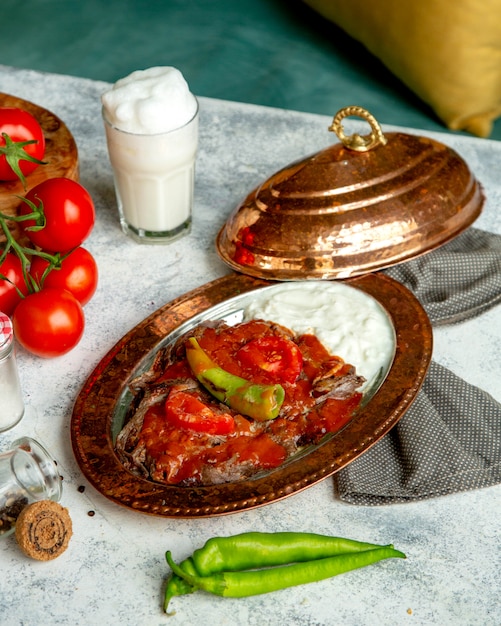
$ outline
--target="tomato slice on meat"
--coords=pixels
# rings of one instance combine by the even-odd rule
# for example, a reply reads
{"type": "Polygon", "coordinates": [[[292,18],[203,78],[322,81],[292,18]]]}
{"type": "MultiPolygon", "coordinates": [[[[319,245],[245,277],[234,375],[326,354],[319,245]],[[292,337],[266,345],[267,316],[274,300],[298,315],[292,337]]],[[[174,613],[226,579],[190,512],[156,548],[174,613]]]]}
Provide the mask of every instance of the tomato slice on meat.
{"type": "Polygon", "coordinates": [[[236,354],[236,358],[241,367],[252,374],[261,373],[266,373],[271,381],[278,383],[285,382],[294,383],[298,378],[302,370],[303,360],[299,347],[292,341],[284,337],[272,336],[266,336],[251,340],[240,348],[236,354]]]}
{"type": "Polygon", "coordinates": [[[214,435],[223,435],[232,433],[235,428],[235,423],[232,415],[222,412],[218,412],[206,405],[193,395],[186,392],[176,390],[172,390],[169,395],[165,403],[165,410],[167,419],[176,427],[214,435]]]}

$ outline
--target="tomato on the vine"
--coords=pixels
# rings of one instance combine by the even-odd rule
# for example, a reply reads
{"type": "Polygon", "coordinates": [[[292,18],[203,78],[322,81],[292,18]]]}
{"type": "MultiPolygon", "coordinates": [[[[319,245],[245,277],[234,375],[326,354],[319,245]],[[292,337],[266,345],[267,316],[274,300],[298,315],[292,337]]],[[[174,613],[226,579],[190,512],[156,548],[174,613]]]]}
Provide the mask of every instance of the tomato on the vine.
{"type": "Polygon", "coordinates": [[[298,346],[291,340],[284,337],[272,336],[265,336],[248,341],[237,351],[236,358],[240,366],[252,374],[257,372],[266,374],[270,381],[277,383],[286,382],[294,383],[300,375],[303,363],[302,354],[298,346]]]}
{"type": "Polygon", "coordinates": [[[165,403],[165,410],[167,419],[172,424],[177,427],[215,435],[229,434],[235,430],[235,422],[231,414],[214,410],[206,405],[193,395],[186,392],[173,389],[170,393],[165,403]]]}
{"type": "Polygon", "coordinates": [[[52,269],[43,277],[45,271],[50,265],[49,261],[40,256],[34,256],[30,268],[30,273],[38,284],[43,288],[60,288],[65,289],[73,294],[83,306],[91,299],[96,290],[98,282],[98,269],[96,261],[89,251],[82,247],[78,247],[67,256],[63,258],[59,266],[52,269]]]}
{"type": "Polygon", "coordinates": [[[23,231],[33,244],[45,251],[64,253],[81,245],[90,234],[95,222],[95,210],[93,200],[85,188],[77,182],[63,177],[59,177],[46,180],[32,188],[25,196],[25,201],[20,204],[19,211],[20,215],[28,215],[35,211],[39,210],[39,216],[20,222],[23,231]]]}
{"type": "Polygon", "coordinates": [[[63,355],[75,347],[83,335],[85,324],[83,309],[77,299],[69,292],[63,289],[49,288],[31,294],[26,297],[17,305],[12,318],[14,331],[17,340],[26,350],[40,357],[49,358],[63,355]]]}
{"type": "Polygon", "coordinates": [[[28,288],[24,279],[21,260],[15,254],[8,252],[0,266],[0,310],[10,317],[17,305],[22,299],[22,295],[19,294],[18,290],[25,296],[28,292],[28,288]]]}
{"type": "Polygon", "coordinates": [[[5,181],[15,180],[29,174],[40,164],[45,152],[45,139],[43,131],[37,120],[29,113],[23,109],[15,107],[0,107],[0,180],[5,181]]]}

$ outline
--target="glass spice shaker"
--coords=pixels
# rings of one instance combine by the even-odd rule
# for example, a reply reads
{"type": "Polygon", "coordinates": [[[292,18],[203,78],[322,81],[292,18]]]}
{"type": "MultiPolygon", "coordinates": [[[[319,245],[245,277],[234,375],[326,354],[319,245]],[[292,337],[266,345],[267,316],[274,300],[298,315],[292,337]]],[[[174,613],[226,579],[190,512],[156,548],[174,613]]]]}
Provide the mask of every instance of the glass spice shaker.
{"type": "Polygon", "coordinates": [[[24,437],[14,442],[11,449],[6,452],[0,454],[0,538],[11,534],[15,528],[16,521],[23,508],[32,502],[49,499],[58,502],[62,493],[62,481],[53,459],[42,445],[29,437],[24,437]]]}
{"type": "Polygon", "coordinates": [[[13,328],[10,318],[5,314],[0,311],[0,433],[13,427],[20,421],[24,414],[24,404],[21,391],[19,377],[13,348],[14,344],[13,328]]]}

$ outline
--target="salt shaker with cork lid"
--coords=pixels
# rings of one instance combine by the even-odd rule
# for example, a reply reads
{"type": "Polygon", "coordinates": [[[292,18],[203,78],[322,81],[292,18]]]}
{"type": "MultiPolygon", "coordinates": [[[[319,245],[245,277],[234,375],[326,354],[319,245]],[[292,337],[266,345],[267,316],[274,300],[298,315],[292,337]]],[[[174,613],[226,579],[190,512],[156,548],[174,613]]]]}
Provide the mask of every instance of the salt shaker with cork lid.
{"type": "Polygon", "coordinates": [[[12,323],[9,317],[0,311],[0,433],[13,427],[20,421],[24,414],[25,409],[21,391],[19,378],[14,351],[14,340],[12,323]]]}

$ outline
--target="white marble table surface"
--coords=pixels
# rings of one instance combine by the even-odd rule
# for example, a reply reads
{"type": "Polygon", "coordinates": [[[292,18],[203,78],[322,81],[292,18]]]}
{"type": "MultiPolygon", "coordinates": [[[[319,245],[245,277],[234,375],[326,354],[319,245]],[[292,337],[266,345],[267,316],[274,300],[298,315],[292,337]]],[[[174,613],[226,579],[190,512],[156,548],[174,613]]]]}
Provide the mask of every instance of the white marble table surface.
{"type": "MultiPolygon", "coordinates": [[[[86,308],[87,327],[82,341],[68,356],[42,361],[19,350],[18,362],[28,412],[20,424],[0,437],[0,449],[6,449],[14,439],[25,434],[43,441],[58,461],[64,480],[63,505],[69,508],[75,531],[67,551],[53,562],[39,563],[22,555],[13,536],[0,541],[0,622],[2,626],[87,625],[153,626],[195,624],[199,626],[370,625],[420,626],[456,624],[486,626],[501,624],[500,593],[500,534],[501,486],[409,504],[367,508],[344,504],[335,499],[330,479],[289,498],[261,508],[227,516],[192,520],[167,519],[145,516],[113,504],[87,483],[73,456],[70,441],[71,409],[84,381],[105,354],[128,330],[173,298],[229,272],[215,252],[215,235],[232,208],[258,183],[284,165],[333,142],[329,118],[201,98],[200,148],[197,165],[194,227],[190,236],[166,247],[141,246],[126,238],[120,231],[100,115],[100,95],[106,84],[0,66],[0,90],[35,102],[61,116],[73,134],[79,148],[82,184],[92,193],[97,209],[97,224],[86,245],[95,256],[101,269],[98,293],[86,308]],[[173,601],[176,616],[168,617],[161,610],[163,581],[167,573],[163,552],[170,548],[177,560],[185,557],[211,537],[255,529],[312,531],[383,543],[393,542],[408,555],[407,561],[390,561],[319,583],[247,599],[227,600],[199,593],[173,601]]],[[[501,307],[495,308],[476,319],[435,333],[434,358],[501,401],[501,307]]],[[[501,234],[501,143],[442,134],[434,135],[460,152],[483,184],[488,200],[477,226],[501,234]]]]}

